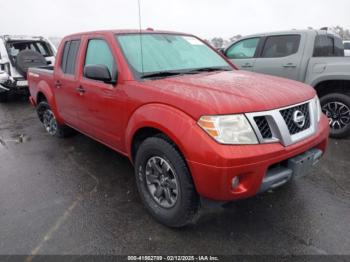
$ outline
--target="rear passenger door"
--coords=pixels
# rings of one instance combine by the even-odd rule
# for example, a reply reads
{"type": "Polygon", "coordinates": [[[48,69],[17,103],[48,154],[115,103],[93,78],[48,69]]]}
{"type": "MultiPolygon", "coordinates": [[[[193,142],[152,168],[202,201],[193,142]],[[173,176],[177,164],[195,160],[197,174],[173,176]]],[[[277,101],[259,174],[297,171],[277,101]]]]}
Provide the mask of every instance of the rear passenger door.
{"type": "Polygon", "coordinates": [[[235,65],[240,69],[244,70],[253,71],[254,66],[256,58],[258,48],[261,37],[254,37],[252,38],[244,39],[237,42],[230,46],[225,52],[225,56],[235,65]]]}
{"type": "Polygon", "coordinates": [[[264,39],[264,43],[261,52],[255,62],[254,69],[255,72],[273,75],[291,79],[296,80],[301,80],[300,69],[300,65],[302,58],[303,48],[305,40],[300,34],[292,34],[290,35],[276,35],[268,36],[264,39]]]}
{"type": "Polygon", "coordinates": [[[71,40],[67,40],[64,44],[63,51],[60,56],[56,67],[54,71],[55,72],[54,79],[55,97],[59,113],[67,123],[76,127],[77,125],[77,101],[78,95],[75,89],[79,86],[79,81],[77,71],[77,64],[81,41],[80,39],[73,39],[71,40]]]}

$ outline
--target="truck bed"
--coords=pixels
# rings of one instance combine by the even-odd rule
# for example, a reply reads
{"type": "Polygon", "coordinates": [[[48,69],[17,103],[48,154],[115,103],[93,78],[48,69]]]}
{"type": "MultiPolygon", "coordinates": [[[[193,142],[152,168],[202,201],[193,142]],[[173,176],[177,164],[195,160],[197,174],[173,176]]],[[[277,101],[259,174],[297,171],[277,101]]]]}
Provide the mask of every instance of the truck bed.
{"type": "Polygon", "coordinates": [[[350,80],[350,57],[312,57],[309,61],[307,67],[307,71],[305,81],[305,83],[315,86],[316,84],[324,79],[333,80],[341,79],[344,80],[350,80]]]}
{"type": "Polygon", "coordinates": [[[29,68],[27,75],[28,84],[30,88],[29,89],[32,103],[34,102],[36,105],[39,91],[42,89],[49,89],[53,87],[54,83],[54,79],[53,75],[54,71],[54,67],[52,66],[44,66],[46,67],[34,68],[29,68]]]}

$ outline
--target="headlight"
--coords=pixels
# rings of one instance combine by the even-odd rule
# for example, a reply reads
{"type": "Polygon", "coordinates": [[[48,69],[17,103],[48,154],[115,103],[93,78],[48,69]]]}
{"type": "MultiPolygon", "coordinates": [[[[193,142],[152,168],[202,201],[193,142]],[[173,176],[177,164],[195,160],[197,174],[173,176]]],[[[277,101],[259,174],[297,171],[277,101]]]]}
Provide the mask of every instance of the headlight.
{"type": "Polygon", "coordinates": [[[317,122],[319,122],[321,118],[322,113],[322,109],[321,106],[320,101],[317,95],[316,95],[314,99],[316,111],[316,116],[317,122]]]}
{"type": "Polygon", "coordinates": [[[203,129],[213,138],[218,142],[222,144],[258,144],[257,138],[250,124],[246,118],[243,114],[239,114],[235,115],[209,116],[202,116],[198,121],[198,125],[203,129]]]}

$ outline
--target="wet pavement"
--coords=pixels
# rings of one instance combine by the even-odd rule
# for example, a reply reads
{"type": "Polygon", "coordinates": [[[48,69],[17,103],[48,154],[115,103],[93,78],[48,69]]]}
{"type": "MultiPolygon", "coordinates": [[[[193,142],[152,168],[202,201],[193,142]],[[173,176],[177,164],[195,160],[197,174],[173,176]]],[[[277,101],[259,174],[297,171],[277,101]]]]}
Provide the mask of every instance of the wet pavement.
{"type": "Polygon", "coordinates": [[[170,229],[155,222],[147,213],[138,196],[133,174],[133,168],[126,158],[81,134],[65,139],[54,138],[45,133],[37,118],[33,108],[25,101],[14,101],[7,104],[0,104],[0,254],[165,254],[346,254],[350,254],[350,140],[331,140],[327,154],[314,172],[308,176],[294,181],[278,190],[242,201],[232,203],[225,207],[215,210],[203,210],[198,224],[179,230],[170,229]]]}

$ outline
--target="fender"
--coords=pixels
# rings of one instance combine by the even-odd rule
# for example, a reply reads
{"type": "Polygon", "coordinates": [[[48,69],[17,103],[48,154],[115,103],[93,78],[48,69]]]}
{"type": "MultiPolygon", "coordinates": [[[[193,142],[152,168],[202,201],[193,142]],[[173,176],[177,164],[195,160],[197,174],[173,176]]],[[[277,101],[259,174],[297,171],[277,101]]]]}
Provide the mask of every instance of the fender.
{"type": "Polygon", "coordinates": [[[315,87],[322,82],[327,81],[333,80],[344,81],[350,81],[350,75],[342,74],[343,75],[337,74],[339,75],[334,75],[328,74],[330,75],[324,75],[317,77],[313,79],[311,79],[310,83],[307,84],[309,84],[314,87],[315,87]]]}
{"type": "Polygon", "coordinates": [[[158,129],[169,137],[177,146],[187,160],[189,155],[186,145],[186,137],[191,134],[194,128],[200,128],[196,125],[196,121],[190,116],[178,109],[164,104],[153,103],[151,104],[147,104],[137,109],[130,118],[126,129],[125,136],[127,154],[131,161],[131,152],[133,137],[139,129],[147,127],[158,129]]]}
{"type": "MultiPolygon", "coordinates": [[[[38,86],[38,91],[36,95],[36,97],[40,92],[43,93],[47,100],[47,101],[51,108],[55,116],[57,121],[61,124],[65,123],[64,122],[64,121],[61,117],[57,109],[56,103],[55,99],[54,94],[51,87],[50,86],[45,80],[42,80],[38,83],[37,88],[38,86]]],[[[37,103],[37,97],[35,99],[37,103]]]]}

